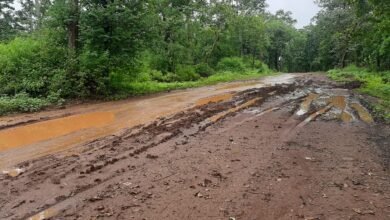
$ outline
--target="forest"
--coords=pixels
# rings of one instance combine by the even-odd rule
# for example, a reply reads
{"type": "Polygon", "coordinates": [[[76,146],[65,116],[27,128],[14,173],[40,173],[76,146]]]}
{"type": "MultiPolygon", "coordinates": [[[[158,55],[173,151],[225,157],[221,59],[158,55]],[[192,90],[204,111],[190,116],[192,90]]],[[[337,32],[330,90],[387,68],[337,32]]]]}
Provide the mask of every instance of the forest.
{"type": "Polygon", "coordinates": [[[376,0],[317,0],[321,10],[312,20],[312,24],[300,29],[296,28],[291,12],[280,10],[273,14],[267,11],[266,0],[19,0],[0,0],[0,114],[18,111],[35,111],[50,105],[62,105],[66,100],[83,99],[117,99],[135,95],[198,86],[280,72],[309,72],[334,70],[329,73],[335,79],[356,78],[366,83],[368,92],[389,102],[390,92],[390,1],[376,0]]]}

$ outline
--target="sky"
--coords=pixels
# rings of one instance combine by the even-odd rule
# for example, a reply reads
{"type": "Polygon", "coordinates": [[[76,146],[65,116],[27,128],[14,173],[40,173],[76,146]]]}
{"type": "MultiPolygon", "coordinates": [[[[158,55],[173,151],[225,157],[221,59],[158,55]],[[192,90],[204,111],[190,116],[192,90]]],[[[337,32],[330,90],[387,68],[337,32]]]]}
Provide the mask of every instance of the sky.
{"type": "Polygon", "coordinates": [[[296,27],[301,28],[309,24],[310,24],[311,18],[315,16],[320,9],[319,8],[314,2],[314,0],[267,0],[267,4],[269,5],[268,10],[273,13],[280,9],[282,9],[286,11],[291,11],[293,14],[293,19],[294,17],[297,21],[296,27]]]}

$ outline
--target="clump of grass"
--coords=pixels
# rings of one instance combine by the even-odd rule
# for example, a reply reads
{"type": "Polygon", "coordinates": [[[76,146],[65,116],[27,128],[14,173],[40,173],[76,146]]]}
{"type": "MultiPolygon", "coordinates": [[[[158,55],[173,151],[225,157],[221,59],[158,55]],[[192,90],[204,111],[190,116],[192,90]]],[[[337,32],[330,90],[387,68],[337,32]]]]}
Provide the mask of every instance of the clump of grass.
{"type": "Polygon", "coordinates": [[[377,103],[372,104],[372,108],[374,112],[378,117],[383,118],[386,122],[390,122],[390,71],[378,72],[374,72],[367,70],[369,69],[361,68],[352,65],[347,67],[343,69],[333,69],[328,72],[329,77],[335,81],[344,82],[358,81],[362,83],[362,87],[357,90],[360,92],[372,96],[376,97],[381,100],[377,103]]]}

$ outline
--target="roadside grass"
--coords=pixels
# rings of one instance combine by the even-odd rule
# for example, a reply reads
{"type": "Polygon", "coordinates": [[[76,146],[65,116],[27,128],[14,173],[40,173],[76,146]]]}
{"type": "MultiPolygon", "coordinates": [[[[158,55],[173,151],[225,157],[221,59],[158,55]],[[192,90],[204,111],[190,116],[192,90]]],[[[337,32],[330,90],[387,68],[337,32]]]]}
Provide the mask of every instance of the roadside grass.
{"type": "MultiPolygon", "coordinates": [[[[262,76],[277,74],[268,70],[260,73],[258,70],[246,70],[242,73],[232,72],[220,72],[204,78],[201,78],[195,81],[171,82],[161,82],[149,80],[147,81],[137,81],[132,78],[122,78],[111,85],[114,87],[115,92],[107,97],[108,100],[117,100],[127,98],[133,96],[145,95],[167,91],[213,85],[223,82],[228,82],[240,80],[249,80],[258,78],[262,76]]],[[[62,105],[65,100],[57,97],[42,97],[38,98],[34,97],[30,97],[27,93],[22,93],[14,96],[0,96],[0,116],[11,113],[24,112],[35,112],[51,106],[62,105]]]]}
{"type": "Polygon", "coordinates": [[[246,71],[242,73],[228,72],[223,72],[217,73],[211,76],[206,78],[202,78],[196,81],[174,82],[159,82],[155,81],[137,82],[130,82],[124,79],[117,87],[119,92],[115,97],[115,99],[119,99],[131,96],[151,94],[161,92],[182,89],[199,87],[203,86],[214,85],[218,83],[235,81],[240,80],[249,80],[258,78],[262,76],[276,74],[271,72],[261,73],[257,71],[250,71],[246,71]]]}
{"type": "Polygon", "coordinates": [[[362,83],[362,87],[358,89],[359,92],[375,97],[379,98],[379,103],[369,103],[373,111],[376,116],[383,119],[387,122],[390,122],[390,71],[378,72],[372,72],[367,69],[354,66],[349,66],[343,69],[335,69],[328,71],[328,76],[332,79],[339,82],[345,82],[358,81],[362,83]]]}

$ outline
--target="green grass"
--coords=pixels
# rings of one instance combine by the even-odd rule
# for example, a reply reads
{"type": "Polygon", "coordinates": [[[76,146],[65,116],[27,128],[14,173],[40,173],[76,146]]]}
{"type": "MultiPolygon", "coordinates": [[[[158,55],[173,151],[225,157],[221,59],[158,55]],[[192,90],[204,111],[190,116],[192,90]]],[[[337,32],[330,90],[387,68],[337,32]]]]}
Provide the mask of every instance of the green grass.
{"type": "Polygon", "coordinates": [[[259,73],[256,71],[247,71],[243,73],[223,72],[218,73],[206,78],[202,78],[196,81],[176,82],[171,82],[167,83],[154,81],[138,82],[126,82],[126,80],[123,81],[120,86],[120,93],[119,98],[123,98],[123,96],[129,96],[150,94],[155,93],[172,90],[198,87],[217,84],[217,83],[234,81],[239,80],[247,80],[259,78],[261,76],[275,74],[270,72],[264,73],[259,73]]]}
{"type": "MultiPolygon", "coordinates": [[[[260,76],[271,75],[271,71],[260,73],[257,71],[245,71],[244,73],[222,72],[218,73],[206,78],[202,78],[196,81],[174,82],[167,82],[147,81],[139,82],[132,80],[121,79],[120,84],[116,84],[117,92],[108,97],[109,100],[116,100],[126,98],[131,96],[144,95],[179,89],[191,88],[212,85],[222,82],[228,82],[238,80],[247,80],[259,78],[260,76]]],[[[63,104],[64,100],[54,95],[48,97],[34,98],[25,93],[22,93],[15,96],[0,96],[0,115],[19,112],[35,112],[50,106],[59,105],[63,104]]]]}
{"type": "Polygon", "coordinates": [[[328,72],[329,77],[334,80],[340,82],[344,82],[359,81],[362,83],[362,87],[358,89],[359,92],[373,96],[379,98],[379,102],[371,104],[373,110],[378,117],[383,118],[386,122],[390,122],[390,71],[378,72],[372,72],[364,68],[359,68],[355,66],[350,66],[343,69],[335,69],[328,72]]]}

